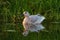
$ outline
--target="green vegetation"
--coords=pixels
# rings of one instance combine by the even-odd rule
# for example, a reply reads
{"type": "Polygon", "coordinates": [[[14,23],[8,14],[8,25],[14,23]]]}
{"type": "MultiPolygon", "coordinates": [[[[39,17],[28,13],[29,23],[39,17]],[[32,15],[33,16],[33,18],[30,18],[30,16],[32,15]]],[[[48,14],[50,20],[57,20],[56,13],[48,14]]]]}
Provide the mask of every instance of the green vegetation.
{"type": "Polygon", "coordinates": [[[59,30],[60,26],[59,28],[60,24],[60,0],[0,0],[0,40],[60,40],[60,28],[59,30]],[[28,33],[30,34],[26,37],[25,38],[22,34],[23,28],[22,23],[24,16],[22,16],[22,15],[24,11],[27,11],[31,14],[36,14],[40,13],[42,15],[46,17],[46,18],[42,24],[45,26],[46,30],[50,31],[48,32],[42,31],[38,33],[32,32],[34,33],[28,33]],[[16,32],[8,32],[3,30],[16,30],[16,32]],[[55,23],[56,22],[58,23],[55,23]]]}

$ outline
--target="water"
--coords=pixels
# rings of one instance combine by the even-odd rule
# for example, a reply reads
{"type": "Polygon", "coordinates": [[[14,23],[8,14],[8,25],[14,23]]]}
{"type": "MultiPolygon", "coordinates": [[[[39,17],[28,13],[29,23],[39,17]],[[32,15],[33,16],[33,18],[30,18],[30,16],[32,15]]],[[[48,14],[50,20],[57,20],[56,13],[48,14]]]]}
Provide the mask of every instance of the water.
{"type": "Polygon", "coordinates": [[[21,28],[23,30],[22,28],[23,28],[22,25],[20,26],[20,24],[17,24],[18,25],[19,30],[16,28],[16,26],[13,24],[12,23],[5,25],[2,26],[3,28],[2,28],[2,31],[0,32],[0,40],[60,40],[60,23],[45,23],[43,25],[44,26],[46,31],[40,31],[37,34],[36,32],[30,32],[28,36],[25,37],[22,35],[22,32],[20,32],[21,31],[21,28]],[[8,31],[4,31],[4,30],[15,30],[15,32],[12,32],[10,31],[9,33],[8,31]],[[47,32],[47,31],[49,31],[47,32]],[[19,30],[20,30],[20,31],[19,30]]]}

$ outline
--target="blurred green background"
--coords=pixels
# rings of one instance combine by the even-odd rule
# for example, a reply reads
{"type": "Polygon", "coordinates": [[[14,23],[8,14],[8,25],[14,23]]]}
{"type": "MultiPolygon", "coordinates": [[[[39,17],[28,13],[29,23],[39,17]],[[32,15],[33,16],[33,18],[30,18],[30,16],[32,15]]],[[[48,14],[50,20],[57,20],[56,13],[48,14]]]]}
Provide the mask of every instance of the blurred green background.
{"type": "Polygon", "coordinates": [[[0,40],[60,40],[60,0],[0,0],[0,40]],[[28,36],[24,37],[22,34],[22,33],[24,29],[22,25],[22,23],[24,16],[22,16],[22,15],[24,11],[28,11],[31,15],[40,13],[42,15],[46,17],[47,18],[43,21],[42,25],[43,23],[43,26],[47,29],[45,30],[49,30],[47,31],[49,32],[41,31],[38,33],[34,32],[32,33],[30,32],[28,36]],[[12,31],[14,32],[4,31],[6,30],[16,30],[16,32],[12,31]]]}

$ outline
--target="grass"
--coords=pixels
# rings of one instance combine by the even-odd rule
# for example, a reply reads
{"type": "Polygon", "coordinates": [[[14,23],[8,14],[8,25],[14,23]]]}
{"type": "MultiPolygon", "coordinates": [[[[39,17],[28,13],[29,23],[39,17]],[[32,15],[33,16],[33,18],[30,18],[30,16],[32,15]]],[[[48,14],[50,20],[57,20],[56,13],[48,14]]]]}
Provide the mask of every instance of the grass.
{"type": "Polygon", "coordinates": [[[60,0],[0,0],[0,40],[60,40],[59,36],[60,38],[60,28],[59,30],[60,26],[59,28],[60,25],[60,0]],[[27,37],[24,37],[22,34],[23,29],[22,22],[22,21],[24,17],[22,15],[24,11],[27,11],[31,14],[35,14],[39,13],[47,18],[43,21],[42,25],[43,24],[47,31],[48,29],[49,32],[42,31],[38,33],[33,32],[32,34],[31,31],[27,37]],[[3,30],[16,30],[16,32],[6,32],[3,30]],[[55,22],[59,22],[59,23],[55,23],[55,22]],[[54,23],[51,23],[52,22],[54,23]]]}

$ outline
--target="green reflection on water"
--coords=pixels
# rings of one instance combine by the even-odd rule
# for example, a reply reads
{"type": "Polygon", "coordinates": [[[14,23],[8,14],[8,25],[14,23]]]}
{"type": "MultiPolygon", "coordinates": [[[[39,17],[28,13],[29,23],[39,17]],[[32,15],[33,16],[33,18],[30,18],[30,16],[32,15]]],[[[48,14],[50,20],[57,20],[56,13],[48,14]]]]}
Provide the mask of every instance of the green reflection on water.
{"type": "Polygon", "coordinates": [[[22,35],[22,32],[20,32],[22,30],[23,31],[23,26],[22,25],[20,26],[19,22],[17,25],[18,25],[18,28],[16,28],[16,25],[15,25],[11,23],[11,24],[9,23],[7,25],[5,24],[5,25],[2,25],[3,28],[2,28],[2,31],[0,32],[0,38],[1,40],[59,40],[60,39],[60,23],[43,23],[43,26],[46,28],[45,30],[47,30],[48,32],[45,31],[39,31],[39,33],[36,33],[36,32],[30,32],[29,35],[25,37],[22,35]],[[3,30],[9,30],[10,29],[10,30],[16,30],[16,32],[8,32],[8,31],[3,31],[3,30]],[[19,29],[18,29],[19,28],[19,29]],[[20,31],[19,31],[20,30],[20,31]]]}

